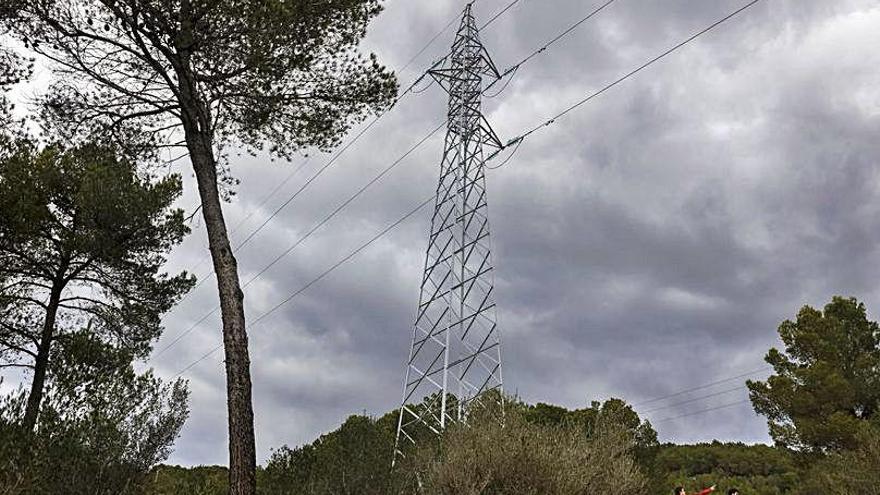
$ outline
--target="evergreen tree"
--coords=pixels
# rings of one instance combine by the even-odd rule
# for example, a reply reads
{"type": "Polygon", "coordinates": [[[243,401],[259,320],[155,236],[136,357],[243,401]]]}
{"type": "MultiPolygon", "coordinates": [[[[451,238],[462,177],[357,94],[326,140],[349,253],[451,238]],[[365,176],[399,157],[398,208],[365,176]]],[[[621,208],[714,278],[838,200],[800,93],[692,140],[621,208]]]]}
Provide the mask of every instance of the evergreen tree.
{"type": "Polygon", "coordinates": [[[779,446],[815,453],[852,449],[858,445],[857,436],[864,423],[877,417],[880,405],[880,333],[877,323],[867,319],[865,306],[854,298],[835,297],[822,311],[806,306],[801,309],[795,321],[786,320],[779,327],[779,335],[785,347],[784,352],[772,348],[765,358],[776,372],[765,381],[748,382],[752,402],[757,412],[767,417],[771,436],[779,446]]]}
{"type": "Polygon", "coordinates": [[[161,271],[167,253],[188,231],[181,210],[170,207],[182,190],[178,175],[156,180],[139,176],[136,164],[120,156],[111,148],[93,143],[71,148],[51,146],[40,149],[25,141],[12,141],[0,151],[0,282],[0,364],[5,367],[21,367],[33,372],[22,423],[26,430],[35,429],[53,357],[65,351],[73,333],[84,331],[92,338],[128,352],[133,358],[145,358],[162,330],[160,318],[194,282],[185,272],[172,276],[161,271]]]}

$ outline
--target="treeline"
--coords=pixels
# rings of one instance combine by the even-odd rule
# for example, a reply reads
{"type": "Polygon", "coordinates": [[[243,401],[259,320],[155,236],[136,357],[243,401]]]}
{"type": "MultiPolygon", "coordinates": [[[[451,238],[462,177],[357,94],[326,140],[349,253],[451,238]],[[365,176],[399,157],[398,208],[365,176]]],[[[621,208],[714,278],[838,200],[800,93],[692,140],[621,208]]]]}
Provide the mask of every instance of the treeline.
{"type": "Polygon", "coordinates": [[[768,495],[797,493],[803,476],[794,454],[789,450],[763,445],[747,445],[739,443],[728,443],[715,442],[693,445],[680,445],[666,444],[661,447],[651,466],[655,489],[648,493],[669,495],[674,486],[684,486],[691,492],[716,484],[727,489],[731,487],[737,488],[743,494],[755,494],[768,495]]]}
{"type": "MultiPolygon", "coordinates": [[[[529,405],[509,398],[501,411],[500,396],[489,396],[471,410],[467,426],[459,424],[448,428],[440,438],[423,431],[418,448],[409,448],[391,469],[398,415],[396,410],[381,417],[351,416],[337,429],[306,445],[293,448],[282,446],[258,472],[258,492],[264,494],[459,494],[580,493],[585,486],[593,490],[629,494],[643,494],[649,480],[637,460],[651,457],[657,447],[656,434],[648,423],[640,420],[630,407],[615,399],[583,409],[571,410],[545,404],[529,405]]],[[[226,494],[224,468],[215,466],[188,468],[160,465],[151,473],[148,494],[226,494]]]]}
{"type": "MultiPolygon", "coordinates": [[[[715,484],[722,493],[734,486],[741,494],[768,495],[874,495],[880,487],[880,433],[876,430],[864,437],[861,448],[820,458],[773,446],[715,442],[692,445],[659,444],[649,441],[654,432],[649,423],[641,421],[635,430],[630,418],[636,417],[632,409],[624,405],[625,420],[598,434],[591,424],[560,420],[560,412],[567,418],[596,414],[597,407],[572,411],[544,404],[533,406],[515,405],[513,423],[502,427],[496,422],[481,423],[466,429],[452,429],[441,442],[441,448],[419,456],[414,462],[392,471],[390,466],[397,416],[395,411],[378,418],[351,416],[337,429],[302,447],[278,449],[257,475],[259,493],[267,495],[379,494],[412,493],[474,494],[574,494],[595,492],[670,495],[674,487],[683,486],[691,493],[715,484]],[[424,491],[419,492],[406,484],[416,475],[421,476],[424,491]]],[[[226,469],[219,466],[182,467],[161,465],[152,471],[147,495],[195,494],[218,495],[226,493],[226,469]]]]}

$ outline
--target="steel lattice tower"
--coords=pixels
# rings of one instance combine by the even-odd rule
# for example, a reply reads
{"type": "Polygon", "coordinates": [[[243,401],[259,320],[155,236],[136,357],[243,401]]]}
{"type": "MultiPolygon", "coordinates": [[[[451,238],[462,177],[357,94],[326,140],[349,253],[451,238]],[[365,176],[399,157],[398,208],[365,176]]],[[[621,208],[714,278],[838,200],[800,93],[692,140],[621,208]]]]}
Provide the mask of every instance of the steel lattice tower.
{"type": "Polygon", "coordinates": [[[419,429],[427,429],[437,435],[451,421],[463,421],[468,406],[491,390],[501,391],[502,384],[500,331],[497,326],[494,297],[494,280],[485,184],[484,147],[496,151],[503,146],[480,111],[484,78],[498,79],[500,75],[480,41],[470,4],[465,9],[450,55],[428,73],[449,93],[447,130],[419,300],[400,411],[395,452],[395,459],[417,440],[419,429]]]}

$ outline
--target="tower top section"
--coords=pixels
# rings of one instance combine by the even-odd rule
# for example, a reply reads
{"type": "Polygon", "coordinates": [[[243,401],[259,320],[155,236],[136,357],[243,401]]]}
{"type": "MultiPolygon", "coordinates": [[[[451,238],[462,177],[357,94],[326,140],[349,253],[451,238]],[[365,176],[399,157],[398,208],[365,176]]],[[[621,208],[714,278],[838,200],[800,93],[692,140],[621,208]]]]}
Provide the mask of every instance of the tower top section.
{"type": "Polygon", "coordinates": [[[433,68],[429,70],[429,74],[448,92],[452,91],[453,82],[464,77],[487,77],[493,79],[499,79],[501,75],[486,49],[480,41],[479,30],[472,12],[472,5],[468,4],[464,10],[461,22],[449,55],[440,60],[433,68]],[[463,70],[467,74],[462,74],[463,70]]]}

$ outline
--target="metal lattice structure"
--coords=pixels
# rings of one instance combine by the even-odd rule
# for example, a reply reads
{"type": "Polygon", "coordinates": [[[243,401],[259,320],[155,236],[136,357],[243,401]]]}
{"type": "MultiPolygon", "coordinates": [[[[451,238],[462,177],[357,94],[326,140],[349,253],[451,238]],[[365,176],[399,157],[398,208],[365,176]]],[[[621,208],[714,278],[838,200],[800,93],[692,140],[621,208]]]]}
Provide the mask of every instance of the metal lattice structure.
{"type": "Polygon", "coordinates": [[[480,41],[474,17],[469,4],[465,9],[449,58],[428,72],[449,94],[447,130],[419,300],[401,405],[395,452],[395,459],[416,443],[420,429],[437,434],[451,422],[465,420],[467,407],[491,391],[501,391],[502,381],[500,330],[497,325],[489,225],[485,182],[485,149],[497,151],[503,146],[480,111],[484,77],[497,80],[501,76],[480,41]]]}

